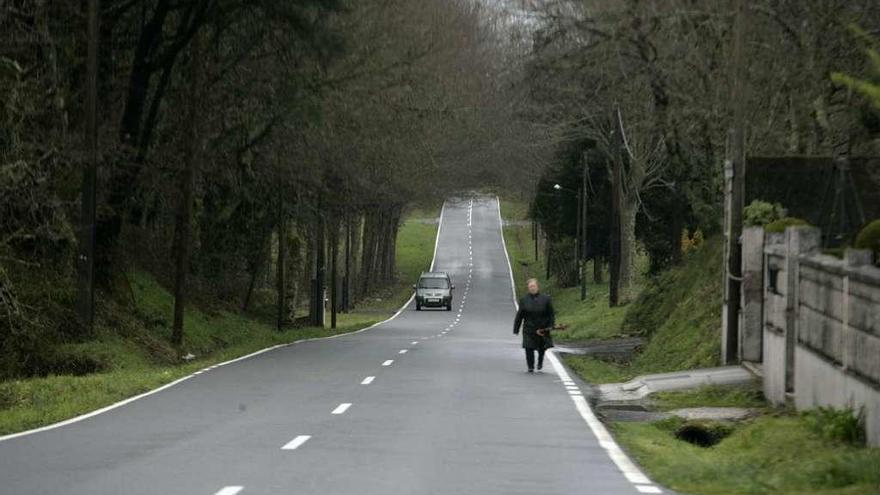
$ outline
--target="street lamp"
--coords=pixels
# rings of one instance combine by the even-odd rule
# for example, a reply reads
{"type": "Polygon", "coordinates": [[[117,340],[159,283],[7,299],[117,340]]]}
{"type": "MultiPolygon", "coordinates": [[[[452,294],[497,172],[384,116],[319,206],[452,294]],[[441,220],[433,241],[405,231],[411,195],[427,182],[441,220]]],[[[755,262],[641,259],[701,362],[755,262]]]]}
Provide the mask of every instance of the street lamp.
{"type": "Polygon", "coordinates": [[[557,182],[552,186],[555,191],[566,191],[577,195],[577,223],[576,236],[575,257],[578,267],[578,274],[581,287],[581,300],[586,300],[586,277],[584,271],[584,260],[586,252],[586,166],[584,170],[581,187],[575,190],[564,187],[557,182]]]}

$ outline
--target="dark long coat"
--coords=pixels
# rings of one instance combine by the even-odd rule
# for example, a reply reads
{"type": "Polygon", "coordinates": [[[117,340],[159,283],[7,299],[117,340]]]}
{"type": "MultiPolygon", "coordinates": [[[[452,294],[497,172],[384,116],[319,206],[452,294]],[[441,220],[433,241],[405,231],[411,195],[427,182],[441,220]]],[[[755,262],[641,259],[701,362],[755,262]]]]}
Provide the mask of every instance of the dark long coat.
{"type": "Polygon", "coordinates": [[[551,329],[555,324],[555,314],[551,298],[544,294],[539,293],[534,295],[528,293],[519,300],[519,309],[514,320],[514,334],[518,334],[522,323],[523,341],[522,347],[528,349],[544,349],[554,347],[549,331],[542,337],[536,333],[538,329],[551,329]]]}

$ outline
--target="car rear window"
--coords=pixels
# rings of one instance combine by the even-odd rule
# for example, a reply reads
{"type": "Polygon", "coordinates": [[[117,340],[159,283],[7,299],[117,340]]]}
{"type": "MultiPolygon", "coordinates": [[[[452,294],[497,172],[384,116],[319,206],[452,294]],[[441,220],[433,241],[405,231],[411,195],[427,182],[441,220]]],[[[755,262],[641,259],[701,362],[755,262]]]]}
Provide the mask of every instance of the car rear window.
{"type": "Polygon", "coordinates": [[[440,289],[444,289],[448,288],[448,281],[444,278],[421,278],[419,281],[419,287],[422,288],[440,289]]]}

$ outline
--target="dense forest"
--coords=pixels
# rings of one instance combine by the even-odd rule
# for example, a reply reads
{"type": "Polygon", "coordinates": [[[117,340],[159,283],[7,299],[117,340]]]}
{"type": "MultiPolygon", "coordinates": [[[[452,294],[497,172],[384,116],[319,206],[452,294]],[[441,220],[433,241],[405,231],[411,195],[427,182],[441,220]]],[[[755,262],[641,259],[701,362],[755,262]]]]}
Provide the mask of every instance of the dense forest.
{"type": "MultiPolygon", "coordinates": [[[[0,117],[0,304],[3,310],[0,334],[5,376],[44,371],[36,355],[50,342],[87,338],[88,326],[77,322],[78,244],[89,237],[88,219],[81,218],[82,172],[97,164],[94,275],[97,324],[107,324],[102,306],[129,303],[131,269],[147,270],[176,294],[173,342],[183,346],[182,309],[187,299],[248,311],[255,288],[267,287],[278,292],[277,326],[292,324],[298,309],[318,297],[309,288],[323,281],[330,256],[348,255],[344,302],[349,307],[394,278],[394,243],[404,210],[414,204],[437,204],[452,191],[475,184],[504,187],[515,180],[509,173],[521,163],[525,129],[511,117],[508,36],[502,14],[466,0],[385,0],[378,2],[307,0],[102,0],[97,14],[96,153],[90,152],[88,133],[89,2],[0,1],[0,117]]],[[[311,324],[321,317],[312,304],[311,324]]]]}

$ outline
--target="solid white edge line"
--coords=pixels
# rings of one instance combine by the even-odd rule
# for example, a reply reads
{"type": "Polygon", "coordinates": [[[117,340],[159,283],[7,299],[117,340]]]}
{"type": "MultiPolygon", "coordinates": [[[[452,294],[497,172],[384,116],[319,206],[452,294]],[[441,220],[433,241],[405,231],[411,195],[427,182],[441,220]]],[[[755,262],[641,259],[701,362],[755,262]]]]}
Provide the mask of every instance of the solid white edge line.
{"type": "Polygon", "coordinates": [[[295,450],[302,445],[308,441],[312,437],[309,435],[299,435],[289,442],[282,447],[282,450],[295,450]]]}
{"type": "Polygon", "coordinates": [[[235,495],[242,491],[244,487],[242,486],[226,486],[220,490],[215,493],[215,495],[235,495]]]}
{"type": "Polygon", "coordinates": [[[661,489],[655,486],[651,485],[636,485],[636,489],[641,493],[650,493],[657,494],[662,493],[661,489]]]}
{"type": "Polygon", "coordinates": [[[331,414],[338,415],[345,413],[351,406],[353,404],[349,403],[342,403],[336,407],[331,413],[331,414]]]}
{"type": "Polygon", "coordinates": [[[446,201],[444,201],[441,207],[440,218],[438,222],[438,227],[435,239],[434,251],[432,257],[432,261],[430,266],[429,271],[433,271],[434,269],[439,241],[440,234],[442,226],[445,209],[446,201]]]}
{"type": "MultiPolygon", "coordinates": [[[[583,396],[570,396],[581,416],[590,428],[600,445],[604,448],[611,459],[630,482],[634,484],[652,484],[651,480],[638,468],[619,446],[605,427],[598,419],[583,396]]],[[[503,219],[501,215],[500,199],[496,194],[496,199],[499,222],[499,226],[505,257],[507,261],[511,285],[511,291],[515,308],[519,309],[515,289],[515,282],[504,236],[503,227],[503,219]]],[[[571,378],[553,351],[546,353],[556,373],[563,382],[572,382],[571,378]]]]}
{"type": "MultiPolygon", "coordinates": [[[[0,436],[0,442],[58,428],[79,422],[123,406],[135,401],[170,388],[197,375],[193,373],[138,395],[130,397],[104,407],[64,420],[37,428],[0,436]]],[[[414,292],[403,305],[390,317],[366,327],[355,331],[328,336],[302,339],[287,343],[274,345],[234,359],[208,366],[198,371],[210,370],[238,362],[277,349],[307,342],[332,339],[359,334],[393,320],[403,312],[413,301],[415,294],[414,292]]],[[[429,270],[433,270],[436,259],[437,249],[445,210],[446,200],[441,207],[440,218],[435,236],[435,245],[429,270]]]]}

